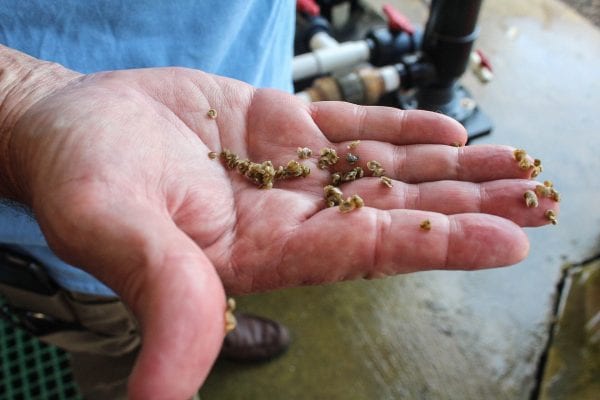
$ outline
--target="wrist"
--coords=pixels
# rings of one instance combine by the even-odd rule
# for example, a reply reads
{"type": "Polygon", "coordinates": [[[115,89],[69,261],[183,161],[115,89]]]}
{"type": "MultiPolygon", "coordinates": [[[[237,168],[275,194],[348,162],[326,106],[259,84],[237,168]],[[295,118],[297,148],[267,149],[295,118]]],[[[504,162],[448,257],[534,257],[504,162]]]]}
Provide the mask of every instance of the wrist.
{"type": "Polygon", "coordinates": [[[15,153],[21,151],[14,137],[14,127],[22,117],[32,106],[58,89],[62,88],[79,75],[57,64],[39,60],[17,51],[0,45],[0,198],[7,198],[23,202],[27,196],[26,191],[27,184],[20,175],[18,165],[15,165],[15,153]]]}

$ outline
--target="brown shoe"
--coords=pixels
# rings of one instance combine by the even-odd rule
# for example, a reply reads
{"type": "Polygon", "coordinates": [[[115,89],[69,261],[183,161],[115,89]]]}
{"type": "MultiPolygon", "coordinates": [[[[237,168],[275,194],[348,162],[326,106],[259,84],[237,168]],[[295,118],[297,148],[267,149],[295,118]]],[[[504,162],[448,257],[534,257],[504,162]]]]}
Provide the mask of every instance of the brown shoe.
{"type": "Polygon", "coordinates": [[[250,362],[257,362],[266,361],[283,353],[289,347],[290,341],[290,337],[288,329],[278,322],[257,316],[248,314],[236,313],[237,327],[226,335],[219,357],[233,361],[250,362]]]}

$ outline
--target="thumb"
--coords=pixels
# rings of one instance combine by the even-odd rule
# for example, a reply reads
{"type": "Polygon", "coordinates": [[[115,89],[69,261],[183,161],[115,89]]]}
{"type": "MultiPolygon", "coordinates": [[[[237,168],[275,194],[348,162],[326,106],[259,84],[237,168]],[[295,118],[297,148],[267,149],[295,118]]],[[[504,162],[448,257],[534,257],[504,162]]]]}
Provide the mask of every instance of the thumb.
{"type": "Polygon", "coordinates": [[[192,397],[206,378],[219,352],[224,335],[225,294],[220,280],[212,264],[200,248],[165,214],[158,212],[150,206],[128,206],[113,203],[110,207],[97,208],[90,212],[90,207],[83,207],[84,211],[74,212],[72,208],[60,221],[76,221],[66,225],[46,221],[43,227],[51,245],[58,255],[75,265],[79,265],[114,289],[131,309],[140,323],[142,334],[142,348],[129,381],[129,399],[164,399],[183,400],[192,397]]]}
{"type": "Polygon", "coordinates": [[[225,323],[224,319],[225,297],[221,283],[211,263],[200,249],[186,236],[180,230],[174,229],[163,242],[162,257],[148,268],[153,272],[145,277],[140,287],[139,294],[132,305],[134,314],[138,317],[142,330],[142,348],[129,382],[129,398],[134,399],[166,399],[181,400],[191,398],[206,378],[219,352],[223,340],[225,323]]]}

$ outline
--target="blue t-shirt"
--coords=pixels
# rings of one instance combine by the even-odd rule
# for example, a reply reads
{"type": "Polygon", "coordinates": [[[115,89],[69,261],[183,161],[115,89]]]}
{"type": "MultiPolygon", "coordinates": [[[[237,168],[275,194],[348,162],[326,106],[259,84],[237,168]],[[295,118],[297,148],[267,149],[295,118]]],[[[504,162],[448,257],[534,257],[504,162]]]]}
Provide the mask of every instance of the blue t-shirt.
{"type": "MultiPolygon", "coordinates": [[[[75,0],[1,0],[0,5],[0,43],[38,58],[59,63],[82,73],[119,69],[168,66],[183,66],[238,79],[259,87],[270,87],[292,91],[291,68],[295,19],[295,2],[291,0],[150,0],[101,0],[90,2],[75,0]]],[[[11,245],[27,252],[45,264],[51,276],[64,288],[78,292],[102,295],[113,295],[112,291],[87,273],[63,262],[51,252],[34,218],[24,210],[6,203],[0,203],[0,243],[11,245]]]]}

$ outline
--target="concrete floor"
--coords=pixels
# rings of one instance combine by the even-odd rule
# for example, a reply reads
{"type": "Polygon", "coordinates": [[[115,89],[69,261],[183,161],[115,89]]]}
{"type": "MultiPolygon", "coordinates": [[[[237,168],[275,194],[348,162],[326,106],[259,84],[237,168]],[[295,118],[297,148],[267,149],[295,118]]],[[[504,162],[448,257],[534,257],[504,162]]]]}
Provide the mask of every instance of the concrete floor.
{"type": "MultiPolygon", "coordinates": [[[[555,0],[489,0],[484,2],[480,18],[482,34],[475,46],[484,50],[491,59],[495,70],[495,80],[484,86],[468,73],[463,82],[495,124],[494,133],[475,143],[503,143],[525,148],[531,155],[543,159],[545,170],[540,179],[551,179],[563,196],[559,225],[527,230],[531,241],[531,252],[528,259],[514,267],[477,272],[425,272],[373,281],[362,281],[318,287],[294,289],[238,298],[239,309],[272,317],[287,324],[293,333],[294,344],[286,355],[267,364],[246,365],[218,362],[201,393],[203,400],[224,399],[528,399],[539,384],[538,369],[547,345],[561,271],[564,265],[578,262],[600,253],[600,77],[600,31],[570,8],[555,0]]],[[[415,0],[392,1],[416,22],[424,22],[428,13],[424,2],[415,0]]]]}

